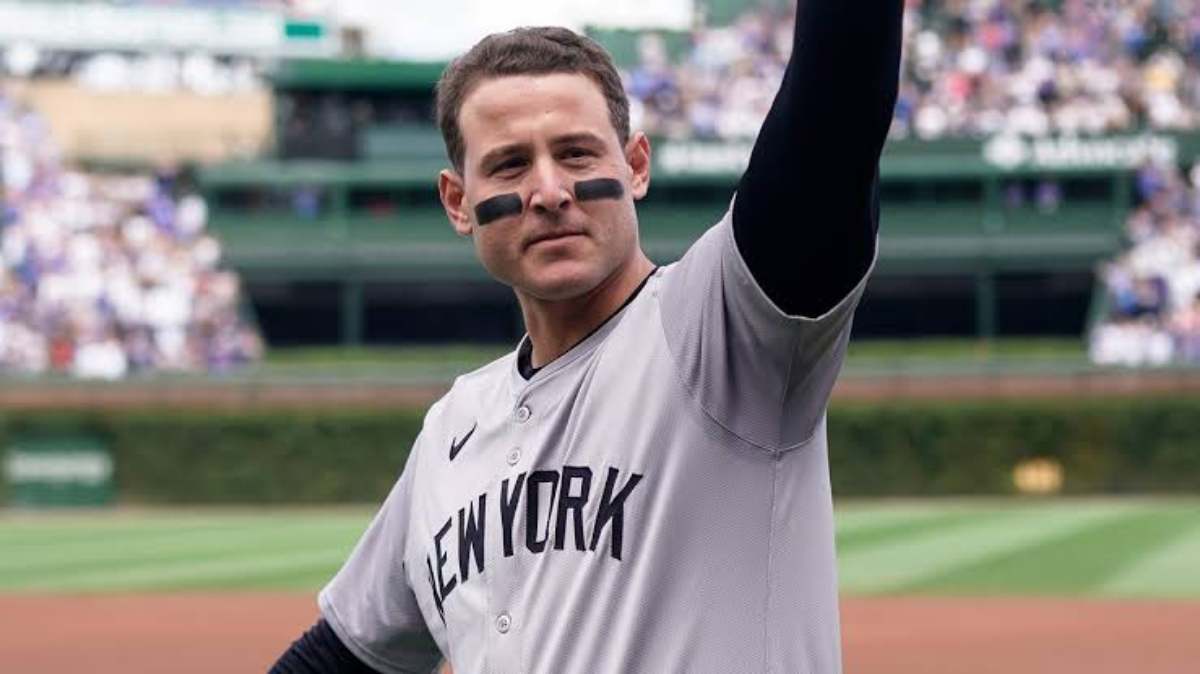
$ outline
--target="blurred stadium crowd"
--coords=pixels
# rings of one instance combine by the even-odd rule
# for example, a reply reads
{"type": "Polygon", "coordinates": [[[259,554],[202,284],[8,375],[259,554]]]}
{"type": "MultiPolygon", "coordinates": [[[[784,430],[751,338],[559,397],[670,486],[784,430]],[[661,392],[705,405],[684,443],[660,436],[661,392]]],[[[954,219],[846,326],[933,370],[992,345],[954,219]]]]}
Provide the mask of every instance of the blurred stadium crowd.
{"type": "MultiPolygon", "coordinates": [[[[1189,0],[1152,0],[1032,2],[1028,0],[908,0],[901,87],[892,130],[893,137],[935,138],[1000,134],[1103,133],[1149,128],[1164,130],[1196,129],[1200,124],[1200,2],[1189,0]]],[[[728,139],[754,136],[771,103],[789,54],[791,17],[767,8],[746,13],[731,26],[698,29],[680,59],[670,59],[664,41],[650,34],[639,45],[639,63],[625,74],[639,124],[650,134],[677,138],[728,139]]]]}
{"type": "MultiPolygon", "coordinates": [[[[1141,130],[1186,131],[1200,130],[1200,1],[1160,0],[1030,2],[1026,0],[908,0],[901,85],[891,132],[892,138],[980,137],[997,135],[1106,134],[1141,130]]],[[[1182,361],[1200,363],[1200,164],[1186,177],[1173,166],[1144,166],[1136,175],[1137,206],[1127,219],[1128,246],[1116,260],[1104,264],[1100,275],[1110,308],[1091,335],[1090,357],[1099,364],[1156,365],[1182,361]]],[[[680,58],[670,59],[666,42],[650,33],[638,44],[639,64],[624,73],[636,121],[653,136],[718,140],[753,137],[769,108],[789,55],[791,16],[769,8],[749,11],[730,26],[698,29],[680,58]]],[[[1059,200],[1055,182],[1041,182],[1037,195],[1039,203],[1059,200]]]]}
{"type": "MultiPolygon", "coordinates": [[[[0,372],[60,373],[109,379],[152,370],[219,372],[262,357],[263,340],[239,315],[241,288],[236,274],[219,268],[221,246],[206,230],[207,206],[185,177],[169,170],[141,177],[90,174],[72,170],[60,160],[44,119],[0,92],[0,372]]],[[[1104,134],[1135,130],[1200,131],[1200,0],[906,0],[905,57],[891,137],[926,140],[997,135],[1104,134]]],[[[1186,175],[1173,166],[1147,164],[1136,173],[1136,207],[1127,218],[1125,251],[1099,268],[1108,312],[1091,332],[1090,357],[1100,364],[1141,365],[1200,360],[1200,167],[1186,175]]],[[[634,124],[657,137],[722,140],[755,136],[779,84],[791,45],[789,9],[757,8],[727,26],[697,28],[680,54],[653,32],[639,38],[637,64],[624,72],[634,124]]],[[[215,94],[265,87],[262,64],[252,59],[190,54],[46,53],[12,46],[0,61],[7,73],[29,78],[70,78],[91,91],[186,91],[215,94]]],[[[281,136],[314,137],[321,130],[357,124],[420,124],[428,112],[423,101],[285,94],[275,100],[287,120],[281,136]]],[[[319,210],[319,195],[303,186],[289,196],[292,213],[311,219],[319,210]]],[[[1063,195],[1054,181],[1041,181],[1032,197],[1043,210],[1052,211],[1063,195]]],[[[1026,198],[1019,190],[1005,195],[1009,201],[1026,198]]]]}
{"type": "Polygon", "coordinates": [[[0,371],[66,373],[81,377],[114,378],[146,370],[219,371],[259,358],[263,348],[258,334],[239,317],[239,280],[234,273],[219,269],[220,245],[205,230],[207,210],[203,199],[188,192],[186,183],[168,170],[154,176],[101,176],[69,170],[60,159],[43,118],[0,94],[0,333],[0,371]]]}
{"type": "Polygon", "coordinates": [[[1150,164],[1139,170],[1136,180],[1137,206],[1127,218],[1126,230],[1129,246],[1118,258],[1102,266],[1100,276],[1107,294],[1108,316],[1093,332],[1090,345],[1091,358],[1097,363],[1134,366],[1166,364],[1173,361],[1200,363],[1200,163],[1196,163],[1186,177],[1173,166],[1150,164]]]}

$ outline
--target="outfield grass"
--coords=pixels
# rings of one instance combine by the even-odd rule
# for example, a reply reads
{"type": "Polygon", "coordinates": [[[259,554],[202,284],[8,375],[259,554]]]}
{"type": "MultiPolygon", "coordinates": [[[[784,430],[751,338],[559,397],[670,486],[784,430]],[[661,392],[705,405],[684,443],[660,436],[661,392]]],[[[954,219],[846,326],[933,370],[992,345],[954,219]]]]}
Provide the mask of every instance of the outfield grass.
{"type": "MultiPolygon", "coordinates": [[[[1039,595],[1200,599],[1200,500],[1093,499],[1046,501],[992,500],[849,502],[836,511],[842,588],[846,594],[1039,595]]],[[[370,508],[326,510],[272,510],[125,511],[77,514],[8,512],[0,516],[0,592],[92,592],[190,590],[316,590],[337,570],[371,516],[370,508]]]]}
{"type": "Polygon", "coordinates": [[[844,507],[838,513],[838,542],[841,583],[845,591],[855,594],[883,594],[1116,596],[1169,598],[1200,597],[1200,500],[1095,499],[1089,500],[936,503],[930,502],[869,503],[844,507]]]}

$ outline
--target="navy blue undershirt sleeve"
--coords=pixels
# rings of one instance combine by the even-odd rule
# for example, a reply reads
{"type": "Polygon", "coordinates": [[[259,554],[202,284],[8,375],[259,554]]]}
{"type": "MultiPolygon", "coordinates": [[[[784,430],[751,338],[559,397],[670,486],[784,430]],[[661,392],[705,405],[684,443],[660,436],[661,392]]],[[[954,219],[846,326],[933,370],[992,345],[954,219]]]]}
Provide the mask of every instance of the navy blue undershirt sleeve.
{"type": "Polygon", "coordinates": [[[753,276],[772,301],[789,315],[816,317],[832,308],[857,284],[871,263],[878,224],[878,161],[890,124],[897,93],[903,0],[798,0],[793,49],[780,89],[763,124],[735,198],[732,224],[737,245],[753,276]]]}
{"type": "Polygon", "coordinates": [[[321,618],[318,622],[291,645],[270,670],[268,674],[378,674],[377,670],[370,667],[357,658],[343,643],[325,620],[321,618]]]}

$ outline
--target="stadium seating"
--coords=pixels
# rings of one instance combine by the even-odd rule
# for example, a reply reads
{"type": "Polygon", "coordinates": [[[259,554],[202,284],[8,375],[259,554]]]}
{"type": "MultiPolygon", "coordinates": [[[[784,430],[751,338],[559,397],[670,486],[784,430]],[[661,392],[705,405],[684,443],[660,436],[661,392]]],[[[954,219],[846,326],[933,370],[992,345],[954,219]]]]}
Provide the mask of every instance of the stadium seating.
{"type": "Polygon", "coordinates": [[[239,315],[241,283],[235,273],[220,268],[221,246],[206,230],[207,206],[174,172],[128,176],[88,174],[72,170],[62,163],[45,121],[35,112],[0,95],[0,145],[3,149],[2,194],[0,217],[0,372],[59,373],[88,378],[117,379],[133,373],[152,371],[221,371],[258,358],[263,348],[255,330],[239,315]]]}

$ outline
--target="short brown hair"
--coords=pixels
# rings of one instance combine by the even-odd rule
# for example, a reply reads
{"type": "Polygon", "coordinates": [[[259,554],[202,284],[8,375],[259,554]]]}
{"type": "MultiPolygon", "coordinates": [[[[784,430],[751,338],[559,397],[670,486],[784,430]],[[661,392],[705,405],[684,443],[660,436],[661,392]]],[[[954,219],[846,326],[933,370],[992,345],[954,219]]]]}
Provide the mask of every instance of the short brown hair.
{"type": "Polygon", "coordinates": [[[629,105],[622,82],[612,59],[606,50],[592,39],[560,27],[525,27],[487,36],[465,53],[448,64],[436,86],[438,121],[450,161],[459,174],[463,172],[465,145],[458,122],[463,101],[477,83],[488,78],[515,75],[536,75],[556,73],[578,73],[586,75],[598,85],[606,100],[610,120],[623,146],[630,136],[629,105]]]}

